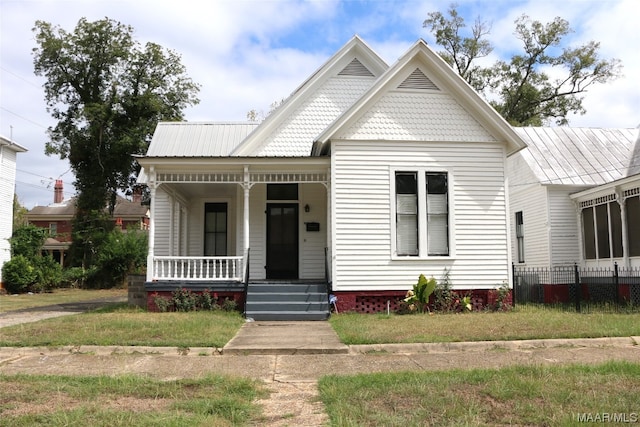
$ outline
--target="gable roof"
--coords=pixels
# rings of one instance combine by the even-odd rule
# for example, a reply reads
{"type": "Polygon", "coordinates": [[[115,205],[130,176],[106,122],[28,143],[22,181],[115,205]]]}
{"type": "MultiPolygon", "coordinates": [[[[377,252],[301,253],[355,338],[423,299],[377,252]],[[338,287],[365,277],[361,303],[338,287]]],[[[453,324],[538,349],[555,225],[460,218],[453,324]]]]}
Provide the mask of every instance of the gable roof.
{"type": "MultiPolygon", "coordinates": [[[[441,90],[450,95],[448,108],[458,109],[457,113],[465,112],[490,134],[495,138],[506,142],[508,154],[516,152],[526,146],[520,137],[506,121],[483,99],[434,51],[428,46],[424,40],[419,40],[394,65],[386,71],[366,93],[343,114],[319,134],[314,142],[313,155],[327,154],[330,150],[330,140],[343,133],[368,111],[368,110],[384,93],[392,88],[415,90],[441,90]]],[[[433,121],[439,121],[441,117],[436,117],[433,121]]],[[[429,120],[429,116],[423,116],[424,119],[429,120]]],[[[431,111],[437,112],[437,108],[431,111]]]]}
{"type": "MultiPolygon", "coordinates": [[[[59,218],[68,217],[69,219],[75,215],[76,209],[76,198],[73,197],[60,203],[56,203],[45,206],[34,206],[26,215],[29,220],[36,221],[40,218],[44,219],[54,217],[59,218]]],[[[117,194],[116,199],[116,203],[114,207],[113,217],[142,217],[147,215],[149,207],[137,202],[132,202],[117,194]]]]}
{"type": "Polygon", "coordinates": [[[151,157],[226,157],[260,124],[252,122],[159,122],[156,128],[147,152],[146,156],[151,157]]]}
{"type": "Polygon", "coordinates": [[[519,153],[529,166],[540,183],[545,184],[588,186],[600,185],[640,173],[640,128],[623,129],[579,128],[561,127],[523,127],[514,129],[527,142],[528,148],[519,153]]]}
{"type": "Polygon", "coordinates": [[[309,156],[314,137],[348,108],[374,83],[377,76],[381,75],[389,66],[360,38],[356,35],[328,60],[301,85],[293,93],[284,103],[273,112],[232,153],[233,156],[309,156]]]}

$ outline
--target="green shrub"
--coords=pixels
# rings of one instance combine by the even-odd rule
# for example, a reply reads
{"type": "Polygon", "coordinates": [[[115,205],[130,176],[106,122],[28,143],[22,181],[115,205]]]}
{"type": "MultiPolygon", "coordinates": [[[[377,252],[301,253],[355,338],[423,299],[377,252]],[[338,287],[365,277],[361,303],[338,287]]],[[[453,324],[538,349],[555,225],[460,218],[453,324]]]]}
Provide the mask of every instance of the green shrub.
{"type": "Polygon", "coordinates": [[[36,258],[34,263],[37,279],[36,277],[36,282],[33,287],[33,290],[38,292],[47,291],[59,287],[63,282],[62,268],[59,263],[54,260],[52,256],[42,256],[36,258]]]}
{"type": "Polygon", "coordinates": [[[23,256],[28,259],[32,260],[40,256],[40,252],[48,234],[48,230],[32,225],[25,225],[14,230],[12,236],[9,240],[11,249],[12,256],[23,256]]]}
{"type": "Polygon", "coordinates": [[[126,280],[127,275],[133,273],[140,273],[144,270],[146,263],[148,240],[147,234],[141,231],[131,230],[124,232],[118,229],[114,229],[108,234],[95,258],[95,269],[87,278],[87,282],[90,287],[108,288],[112,287],[123,286],[126,280]]]}
{"type": "Polygon", "coordinates": [[[15,255],[11,260],[4,263],[2,270],[3,285],[9,293],[18,293],[30,291],[38,278],[38,274],[31,260],[22,255],[15,255]]]}

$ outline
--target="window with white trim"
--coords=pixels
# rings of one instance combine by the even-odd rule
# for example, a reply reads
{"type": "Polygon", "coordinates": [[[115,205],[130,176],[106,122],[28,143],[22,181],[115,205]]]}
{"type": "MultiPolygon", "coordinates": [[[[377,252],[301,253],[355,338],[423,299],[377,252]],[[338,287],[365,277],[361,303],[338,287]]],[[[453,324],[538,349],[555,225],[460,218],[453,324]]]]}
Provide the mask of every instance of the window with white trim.
{"type": "Polygon", "coordinates": [[[205,203],[205,223],[204,256],[227,256],[227,203],[205,203]]]}
{"type": "Polygon", "coordinates": [[[418,197],[417,176],[417,172],[396,172],[395,180],[396,190],[396,247],[397,255],[404,256],[417,256],[419,253],[418,230],[418,197]]]}
{"type": "Polygon", "coordinates": [[[515,213],[516,238],[517,240],[517,249],[518,263],[525,263],[524,250],[524,233],[523,214],[522,210],[515,213]]]}
{"type": "Polygon", "coordinates": [[[395,171],[394,181],[395,209],[395,255],[400,257],[449,256],[449,215],[448,176],[447,172],[415,171],[395,171]]]}
{"type": "Polygon", "coordinates": [[[611,201],[609,202],[587,207],[582,210],[583,239],[584,247],[584,255],[585,259],[599,259],[618,258],[623,256],[622,234],[621,211],[618,201],[611,201]]]}

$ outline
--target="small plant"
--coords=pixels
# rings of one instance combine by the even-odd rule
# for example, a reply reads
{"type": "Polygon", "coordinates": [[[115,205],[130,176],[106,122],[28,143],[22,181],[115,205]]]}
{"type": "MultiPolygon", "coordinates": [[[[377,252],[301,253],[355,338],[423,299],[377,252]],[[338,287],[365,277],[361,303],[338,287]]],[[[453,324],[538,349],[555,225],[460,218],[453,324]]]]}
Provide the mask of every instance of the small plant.
{"type": "Polygon", "coordinates": [[[495,291],[496,295],[496,299],[494,304],[492,308],[496,311],[503,311],[511,309],[511,290],[506,282],[503,282],[499,288],[495,291]]]}
{"type": "Polygon", "coordinates": [[[153,301],[156,306],[160,312],[168,312],[173,307],[173,303],[171,299],[161,296],[156,292],[152,295],[153,301]]]}
{"type": "Polygon", "coordinates": [[[237,304],[235,300],[233,299],[225,298],[224,302],[222,303],[221,307],[223,311],[231,312],[237,310],[237,304]]]}
{"type": "Polygon", "coordinates": [[[407,306],[408,312],[417,312],[422,313],[429,310],[429,300],[437,285],[435,278],[426,279],[426,278],[422,273],[419,277],[418,282],[413,287],[413,289],[408,291],[404,300],[403,301],[407,306]]]}
{"type": "Polygon", "coordinates": [[[172,296],[173,301],[174,305],[176,311],[184,312],[193,311],[195,310],[197,305],[196,303],[197,297],[194,293],[189,290],[185,288],[180,288],[173,291],[172,296]]]}
{"type": "Polygon", "coordinates": [[[451,284],[449,270],[445,269],[441,280],[434,291],[434,309],[437,311],[448,312],[457,311],[459,300],[456,293],[451,288],[451,284]]]}
{"type": "Polygon", "coordinates": [[[214,310],[217,303],[217,296],[212,295],[212,294],[209,290],[205,290],[197,296],[197,307],[202,310],[214,310]]]}

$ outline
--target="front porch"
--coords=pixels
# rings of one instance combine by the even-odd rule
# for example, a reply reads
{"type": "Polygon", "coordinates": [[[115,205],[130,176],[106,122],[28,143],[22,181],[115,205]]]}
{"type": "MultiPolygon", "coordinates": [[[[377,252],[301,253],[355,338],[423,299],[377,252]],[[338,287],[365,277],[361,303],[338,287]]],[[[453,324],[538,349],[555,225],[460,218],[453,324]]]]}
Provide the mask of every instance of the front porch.
{"type": "MultiPolygon", "coordinates": [[[[307,307],[301,311],[323,311],[317,318],[328,318],[327,286],[330,276],[330,264],[327,256],[330,239],[329,186],[326,160],[295,159],[292,166],[278,163],[279,173],[267,165],[225,165],[225,171],[170,172],[157,167],[149,168],[147,178],[151,195],[149,243],[145,289],[148,295],[169,295],[177,289],[185,289],[195,292],[209,291],[234,300],[240,308],[251,311],[251,295],[266,284],[271,303],[267,310],[263,294],[254,306],[264,311],[291,311],[293,306],[307,307]],[[311,282],[324,288],[313,292],[290,292],[294,287],[282,288],[283,284],[296,281],[311,282]],[[308,304],[309,295],[316,293],[324,297],[315,296],[321,308],[308,304]]],[[[148,309],[156,309],[148,296],[148,309]]],[[[253,310],[248,316],[259,317],[253,310]]],[[[269,318],[282,317],[272,313],[269,318]]]]}

